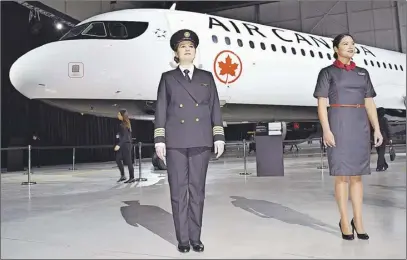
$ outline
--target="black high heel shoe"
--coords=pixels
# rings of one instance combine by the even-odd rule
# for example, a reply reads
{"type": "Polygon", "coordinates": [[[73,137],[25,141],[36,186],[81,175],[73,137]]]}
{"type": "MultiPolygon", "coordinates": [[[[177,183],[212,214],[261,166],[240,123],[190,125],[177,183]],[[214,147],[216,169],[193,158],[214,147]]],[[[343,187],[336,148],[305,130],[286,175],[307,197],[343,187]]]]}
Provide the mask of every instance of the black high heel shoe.
{"type": "Polygon", "coordinates": [[[352,233],[353,234],[348,234],[348,235],[343,233],[342,230],[341,226],[341,222],[339,222],[339,226],[342,234],[342,238],[345,240],[353,240],[354,238],[354,234],[352,233]]]}
{"type": "Polygon", "coordinates": [[[368,240],[369,238],[368,234],[367,233],[361,234],[358,233],[356,229],[354,224],[354,220],[352,218],[351,224],[352,228],[352,232],[353,234],[356,230],[356,232],[358,239],[368,240]]]}

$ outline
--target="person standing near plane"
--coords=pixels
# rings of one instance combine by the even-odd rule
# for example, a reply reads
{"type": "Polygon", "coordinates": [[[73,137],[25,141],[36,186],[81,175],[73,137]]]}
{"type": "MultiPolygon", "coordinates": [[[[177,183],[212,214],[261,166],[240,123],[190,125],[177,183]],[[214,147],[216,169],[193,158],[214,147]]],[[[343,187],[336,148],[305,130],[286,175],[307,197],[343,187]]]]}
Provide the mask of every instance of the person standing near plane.
{"type": "Polygon", "coordinates": [[[319,73],[313,96],[318,99],[318,114],[322,126],[324,143],[327,147],[327,153],[330,175],[335,177],[335,194],[340,213],[339,227],[342,233],[342,239],[353,240],[355,229],[359,239],[369,239],[368,234],[364,232],[362,220],[362,208],[363,194],[362,175],[371,175],[370,164],[370,131],[369,120],[374,130],[374,143],[376,147],[380,146],[383,140],[380,130],[375,104],[373,99],[376,94],[367,70],[356,66],[352,59],[355,52],[355,44],[352,36],[347,34],[341,34],[336,36],[333,42],[335,63],[322,69],[319,73]],[[348,177],[350,181],[350,195],[352,202],[354,217],[351,222],[352,232],[349,226],[347,213],[348,191],[348,177]],[[327,111],[327,99],[329,99],[329,110],[327,111]]]}
{"type": "Polygon", "coordinates": [[[131,132],[132,134],[131,124],[129,119],[127,110],[121,109],[118,113],[118,118],[121,122],[119,131],[118,135],[119,139],[119,143],[114,147],[114,151],[116,151],[116,162],[120,171],[121,176],[118,182],[126,180],[124,172],[123,160],[128,167],[129,173],[129,179],[123,183],[131,183],[135,182],[134,173],[134,169],[133,164],[131,159],[132,149],[132,139],[131,132]]]}
{"type": "Polygon", "coordinates": [[[390,132],[390,131],[387,118],[385,116],[385,110],[383,107],[379,107],[377,110],[379,124],[383,138],[383,142],[380,146],[376,147],[377,154],[378,154],[376,171],[383,171],[387,170],[388,166],[388,165],[385,159],[385,155],[386,145],[392,143],[390,132]]]}
{"type": "Polygon", "coordinates": [[[167,164],[168,179],[169,183],[173,217],[178,245],[178,250],[185,253],[189,251],[191,245],[194,251],[201,252],[205,249],[201,239],[201,232],[207,170],[213,145],[218,159],[222,154],[224,150],[225,139],[219,97],[212,73],[195,67],[193,63],[200,40],[194,31],[183,29],[174,33],[170,40],[170,45],[175,54],[174,60],[179,64],[178,68],[163,73],[158,86],[155,119],[154,139],[157,156],[167,164]]]}

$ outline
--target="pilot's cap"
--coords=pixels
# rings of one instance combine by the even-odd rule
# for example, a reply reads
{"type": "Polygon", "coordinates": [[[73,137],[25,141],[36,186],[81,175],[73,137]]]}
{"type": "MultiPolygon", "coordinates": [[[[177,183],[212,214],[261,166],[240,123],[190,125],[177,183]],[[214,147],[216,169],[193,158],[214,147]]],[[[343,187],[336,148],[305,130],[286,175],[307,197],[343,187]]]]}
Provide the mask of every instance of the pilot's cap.
{"type": "Polygon", "coordinates": [[[177,49],[178,44],[183,41],[190,41],[194,44],[195,48],[197,48],[199,44],[199,39],[196,33],[191,30],[185,29],[183,29],[178,31],[173,34],[170,40],[170,45],[173,50],[176,51],[177,49]]]}

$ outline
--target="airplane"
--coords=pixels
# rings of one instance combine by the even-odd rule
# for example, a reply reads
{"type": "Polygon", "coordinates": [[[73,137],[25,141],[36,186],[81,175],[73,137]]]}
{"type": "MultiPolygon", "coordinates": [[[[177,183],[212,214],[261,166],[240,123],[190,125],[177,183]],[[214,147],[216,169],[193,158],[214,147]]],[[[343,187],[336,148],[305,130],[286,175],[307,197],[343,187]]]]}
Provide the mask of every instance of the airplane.
{"type": "MultiPolygon", "coordinates": [[[[12,85],[27,98],[40,100],[51,105],[74,112],[105,117],[116,117],[119,108],[124,107],[129,111],[132,119],[153,121],[158,85],[162,72],[178,67],[168,41],[173,33],[180,29],[191,29],[198,34],[200,41],[194,63],[196,67],[211,71],[216,83],[222,109],[224,125],[282,121],[285,139],[288,122],[303,123],[318,122],[317,102],[313,94],[319,70],[333,63],[332,38],[325,37],[207,14],[176,10],[172,9],[126,9],[99,14],[80,22],[60,39],[27,52],[12,65],[9,75],[12,85]]],[[[375,101],[377,106],[385,107],[389,115],[405,118],[406,74],[406,54],[356,43],[356,54],[353,59],[356,64],[368,70],[377,94],[375,101]]]]}

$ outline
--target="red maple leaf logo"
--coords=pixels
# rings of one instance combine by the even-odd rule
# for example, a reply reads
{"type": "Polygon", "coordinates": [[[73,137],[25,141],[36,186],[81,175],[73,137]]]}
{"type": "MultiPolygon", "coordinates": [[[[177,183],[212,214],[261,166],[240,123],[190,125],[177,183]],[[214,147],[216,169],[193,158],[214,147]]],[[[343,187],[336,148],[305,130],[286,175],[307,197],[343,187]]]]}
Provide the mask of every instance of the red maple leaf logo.
{"type": "Polygon", "coordinates": [[[235,72],[236,71],[239,64],[235,63],[232,63],[232,60],[229,55],[225,58],[225,62],[218,62],[220,69],[221,67],[220,75],[227,75],[226,80],[227,83],[228,77],[229,75],[234,76],[236,75],[235,72]]]}

